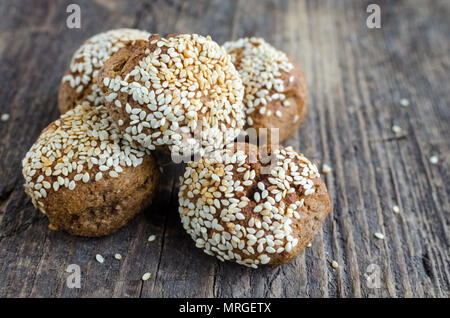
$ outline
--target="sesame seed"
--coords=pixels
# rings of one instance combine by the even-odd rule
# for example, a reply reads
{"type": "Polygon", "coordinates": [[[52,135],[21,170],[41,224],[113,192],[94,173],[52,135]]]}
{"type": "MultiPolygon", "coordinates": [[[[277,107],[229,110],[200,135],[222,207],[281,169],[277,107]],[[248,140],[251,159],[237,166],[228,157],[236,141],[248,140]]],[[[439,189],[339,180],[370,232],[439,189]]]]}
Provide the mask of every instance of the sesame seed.
{"type": "Polygon", "coordinates": [[[437,164],[439,162],[439,158],[436,156],[434,155],[429,158],[429,162],[432,164],[437,164]]]}
{"type": "Polygon", "coordinates": [[[114,255],[115,259],[120,260],[122,260],[122,255],[118,253],[117,253],[114,255]]]}
{"type": "Polygon", "coordinates": [[[155,240],[156,238],[156,236],[154,235],[150,235],[148,238],[148,242],[151,242],[155,240]]]}
{"type": "Polygon", "coordinates": [[[143,281],[147,281],[149,278],[150,280],[151,274],[152,273],[147,272],[143,274],[142,279],[143,281]]]}
{"type": "Polygon", "coordinates": [[[322,167],[322,173],[325,174],[329,174],[327,173],[331,172],[331,167],[329,165],[325,164],[323,164],[322,167]]]}
{"type": "Polygon", "coordinates": [[[101,172],[98,172],[95,176],[95,181],[99,181],[102,177],[103,176],[101,172]]]}
{"type": "Polygon", "coordinates": [[[333,260],[331,264],[334,269],[337,269],[339,266],[339,264],[335,261],[333,260]]]}
{"type": "Polygon", "coordinates": [[[87,171],[83,176],[82,181],[85,183],[89,182],[90,178],[89,174],[87,171]]]}
{"type": "Polygon", "coordinates": [[[117,178],[118,177],[118,173],[115,171],[111,171],[113,170],[109,171],[109,176],[113,178],[117,178]]]}
{"type": "Polygon", "coordinates": [[[399,212],[400,214],[400,209],[398,205],[394,205],[392,208],[394,213],[398,214],[399,212]]]}
{"type": "Polygon", "coordinates": [[[381,232],[377,232],[373,234],[375,235],[374,236],[379,239],[382,240],[385,238],[384,234],[380,233],[381,232]]]}
{"type": "Polygon", "coordinates": [[[399,134],[402,130],[400,126],[394,124],[392,127],[392,131],[397,134],[398,132],[399,134]]]}
{"type": "Polygon", "coordinates": [[[9,120],[10,116],[8,113],[3,113],[1,116],[1,121],[5,122],[9,120]]]}
{"type": "Polygon", "coordinates": [[[400,101],[400,105],[404,107],[408,107],[409,105],[410,104],[408,99],[404,98],[403,97],[400,101]]]}
{"type": "Polygon", "coordinates": [[[95,257],[96,259],[99,263],[104,263],[104,257],[102,255],[98,254],[97,253],[95,257]]]}

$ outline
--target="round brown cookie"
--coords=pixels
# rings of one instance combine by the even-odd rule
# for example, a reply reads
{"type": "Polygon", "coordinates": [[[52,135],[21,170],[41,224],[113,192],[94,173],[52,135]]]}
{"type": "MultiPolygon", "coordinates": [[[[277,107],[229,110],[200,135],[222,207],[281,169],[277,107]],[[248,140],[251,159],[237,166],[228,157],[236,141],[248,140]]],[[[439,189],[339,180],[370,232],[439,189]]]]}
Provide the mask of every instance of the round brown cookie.
{"type": "Polygon", "coordinates": [[[120,132],[108,114],[104,106],[93,107],[86,105],[80,105],[64,114],[45,129],[22,160],[23,168],[22,172],[25,179],[25,191],[32,199],[33,204],[48,217],[51,229],[63,230],[76,235],[96,237],[109,234],[119,229],[150,203],[160,174],[158,167],[153,157],[120,137],[120,132]]]}
{"type": "Polygon", "coordinates": [[[197,162],[191,161],[187,166],[184,174],[181,178],[181,184],[179,192],[179,211],[183,227],[195,242],[197,247],[202,248],[206,254],[215,256],[221,260],[228,260],[255,268],[259,265],[268,264],[279,265],[289,262],[303,250],[312,240],[330,210],[330,201],[325,184],[320,178],[316,166],[300,154],[287,147],[260,148],[255,145],[246,143],[233,143],[224,150],[218,151],[212,156],[206,156],[197,162]]]}
{"type": "Polygon", "coordinates": [[[260,38],[242,38],[236,41],[226,42],[223,46],[230,55],[232,60],[242,79],[245,90],[244,97],[244,111],[246,115],[246,129],[251,127],[256,129],[259,136],[266,138],[271,135],[270,130],[260,130],[260,128],[278,128],[280,143],[294,134],[307,112],[307,90],[303,74],[298,65],[284,54],[260,38]]]}
{"type": "Polygon", "coordinates": [[[233,141],[243,126],[242,102],[243,90],[242,82],[236,70],[225,51],[208,36],[180,34],[163,38],[153,34],[146,46],[125,48],[116,53],[108,60],[100,73],[99,82],[108,111],[121,129],[128,140],[134,140],[149,150],[157,149],[181,155],[203,154],[233,141]]]}
{"type": "Polygon", "coordinates": [[[150,33],[144,31],[124,28],[120,29],[112,30],[98,34],[90,38],[76,51],[71,60],[70,66],[62,79],[59,90],[58,101],[58,106],[61,113],[64,113],[69,110],[80,104],[85,104],[95,106],[103,104],[103,98],[97,82],[98,73],[106,60],[115,52],[122,48],[132,44],[137,40],[148,40],[150,33]]]}

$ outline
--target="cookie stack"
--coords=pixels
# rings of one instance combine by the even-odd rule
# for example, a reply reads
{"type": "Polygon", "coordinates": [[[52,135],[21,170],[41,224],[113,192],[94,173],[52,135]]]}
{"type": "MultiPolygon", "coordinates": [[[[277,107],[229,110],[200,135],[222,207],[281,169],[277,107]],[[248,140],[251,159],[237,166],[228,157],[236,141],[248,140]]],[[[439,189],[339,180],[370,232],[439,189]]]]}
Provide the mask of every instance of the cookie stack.
{"type": "Polygon", "coordinates": [[[25,190],[35,206],[49,218],[51,230],[64,230],[75,235],[95,237],[113,233],[149,205],[157,188],[160,170],[153,154],[158,151],[175,156],[191,158],[180,180],[179,197],[179,211],[182,225],[198,247],[223,261],[228,260],[254,268],[264,264],[281,265],[292,260],[313,238],[331,208],[326,188],[314,164],[292,149],[279,146],[274,141],[290,138],[306,114],[307,104],[306,84],[299,67],[287,56],[259,38],[245,38],[219,45],[210,38],[194,34],[180,34],[163,37],[132,29],[118,29],[99,34],[87,40],[75,53],[60,86],[58,101],[61,117],[46,127],[23,159],[25,190]],[[245,133],[259,137],[259,147],[251,143],[235,142],[245,133]]]}

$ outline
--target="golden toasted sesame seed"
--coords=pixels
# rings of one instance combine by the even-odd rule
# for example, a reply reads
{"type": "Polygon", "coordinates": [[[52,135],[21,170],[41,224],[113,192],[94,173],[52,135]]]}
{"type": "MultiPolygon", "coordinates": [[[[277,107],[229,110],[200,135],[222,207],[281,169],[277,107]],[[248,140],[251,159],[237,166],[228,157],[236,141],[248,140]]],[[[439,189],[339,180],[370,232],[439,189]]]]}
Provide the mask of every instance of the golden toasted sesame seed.
{"type": "Polygon", "coordinates": [[[394,205],[393,208],[393,212],[397,214],[400,213],[400,209],[398,205],[394,205]]]}
{"type": "Polygon", "coordinates": [[[330,172],[331,172],[331,167],[329,166],[330,165],[324,164],[322,166],[322,173],[327,174],[330,172]]]}

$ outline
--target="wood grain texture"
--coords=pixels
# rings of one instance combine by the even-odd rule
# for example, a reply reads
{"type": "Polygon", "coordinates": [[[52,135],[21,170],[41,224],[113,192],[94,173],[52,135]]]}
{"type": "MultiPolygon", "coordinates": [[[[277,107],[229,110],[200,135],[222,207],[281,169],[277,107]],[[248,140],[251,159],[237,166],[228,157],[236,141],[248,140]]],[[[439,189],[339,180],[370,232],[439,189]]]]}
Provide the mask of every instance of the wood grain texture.
{"type": "Polygon", "coordinates": [[[10,121],[0,122],[0,297],[373,297],[450,297],[449,217],[450,209],[449,157],[450,103],[449,91],[450,49],[448,40],[450,7],[448,1],[376,1],[382,9],[382,29],[366,28],[366,7],[371,1],[256,1],[201,0],[197,1],[78,1],[82,11],[82,29],[68,29],[65,24],[67,1],[19,1],[5,0],[0,2],[0,113],[10,113],[10,121]],[[328,163],[334,171],[324,177],[333,203],[333,211],[312,243],[293,263],[280,267],[269,267],[253,270],[230,263],[223,263],[197,249],[180,225],[177,209],[177,183],[183,166],[176,166],[166,158],[159,158],[164,171],[159,195],[152,206],[128,225],[113,235],[98,239],[79,238],[48,230],[46,218],[32,207],[22,188],[21,159],[45,126],[59,116],[56,104],[59,82],[74,50],[87,38],[99,32],[118,27],[138,27],[153,33],[192,33],[209,34],[219,43],[244,36],[260,36],[294,57],[304,69],[310,94],[310,111],[295,137],[286,142],[318,164],[328,163]],[[66,285],[68,264],[79,264],[82,272],[82,289],[69,289],[66,285]],[[381,288],[368,288],[365,276],[369,264],[377,264],[381,271],[381,288]],[[402,133],[396,136],[391,129],[393,123],[402,127],[402,133]],[[104,265],[94,261],[98,252],[106,258],[104,265]],[[431,154],[440,158],[438,165],[429,164],[431,154]],[[404,97],[410,101],[410,107],[401,107],[399,102],[404,97]],[[151,279],[143,283],[141,275],[151,271],[151,279]],[[385,240],[379,240],[373,236],[375,232],[385,233],[385,240]],[[391,207],[399,204],[402,213],[394,214],[391,207]],[[125,257],[119,262],[112,257],[119,252],[125,257]],[[157,239],[149,244],[147,237],[154,233],[157,239]],[[335,259],[340,265],[334,270],[330,264],[335,259]]]}

